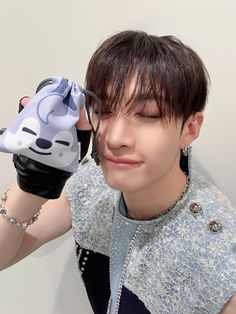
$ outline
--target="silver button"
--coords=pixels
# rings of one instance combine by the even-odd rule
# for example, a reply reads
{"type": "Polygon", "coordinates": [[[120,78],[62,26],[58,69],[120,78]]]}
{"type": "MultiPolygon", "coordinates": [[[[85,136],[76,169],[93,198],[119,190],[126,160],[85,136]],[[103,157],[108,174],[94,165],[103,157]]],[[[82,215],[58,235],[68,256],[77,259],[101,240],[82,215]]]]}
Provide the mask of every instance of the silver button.
{"type": "Polygon", "coordinates": [[[190,204],[189,208],[191,212],[191,213],[195,215],[200,213],[202,212],[202,208],[198,203],[194,202],[190,204]]]}
{"type": "Polygon", "coordinates": [[[212,220],[214,221],[209,222],[209,225],[208,226],[211,231],[215,233],[218,232],[222,231],[222,226],[220,222],[218,221],[212,220]]]}

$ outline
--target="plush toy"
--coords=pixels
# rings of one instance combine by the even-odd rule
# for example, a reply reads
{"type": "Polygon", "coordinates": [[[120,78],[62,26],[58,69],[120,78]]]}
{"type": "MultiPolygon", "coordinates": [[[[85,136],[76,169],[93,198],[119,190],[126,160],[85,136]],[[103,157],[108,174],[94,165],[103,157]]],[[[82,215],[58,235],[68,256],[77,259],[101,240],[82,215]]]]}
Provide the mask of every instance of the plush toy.
{"type": "Polygon", "coordinates": [[[71,172],[75,172],[78,166],[78,162],[80,158],[80,147],[77,137],[77,131],[75,125],[80,116],[80,110],[85,104],[85,97],[83,88],[76,83],[67,79],[60,77],[52,77],[50,83],[42,87],[33,97],[24,109],[20,112],[16,118],[4,131],[0,136],[0,151],[9,153],[18,154],[28,157],[41,163],[55,168],[71,172]]]}

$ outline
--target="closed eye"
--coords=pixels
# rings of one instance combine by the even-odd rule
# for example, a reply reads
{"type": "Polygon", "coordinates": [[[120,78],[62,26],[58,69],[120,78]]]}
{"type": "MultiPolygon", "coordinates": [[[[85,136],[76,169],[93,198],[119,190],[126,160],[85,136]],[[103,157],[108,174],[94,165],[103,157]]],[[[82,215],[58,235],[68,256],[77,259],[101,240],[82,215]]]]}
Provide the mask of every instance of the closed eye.
{"type": "Polygon", "coordinates": [[[55,142],[66,146],[69,146],[71,144],[69,142],[60,140],[56,140],[55,142]]]}
{"type": "MultiPolygon", "coordinates": [[[[101,111],[100,114],[103,115],[108,115],[112,113],[112,112],[105,111],[101,111]]],[[[94,110],[94,112],[97,116],[99,113],[99,111],[98,110],[94,110]]]]}
{"type": "Polygon", "coordinates": [[[38,134],[36,133],[32,130],[26,127],[23,127],[22,130],[23,131],[31,134],[36,136],[38,134]]]}
{"type": "Polygon", "coordinates": [[[159,119],[160,117],[160,115],[156,114],[158,115],[151,115],[145,114],[141,113],[143,114],[137,114],[138,116],[142,118],[153,119],[159,119]]]}

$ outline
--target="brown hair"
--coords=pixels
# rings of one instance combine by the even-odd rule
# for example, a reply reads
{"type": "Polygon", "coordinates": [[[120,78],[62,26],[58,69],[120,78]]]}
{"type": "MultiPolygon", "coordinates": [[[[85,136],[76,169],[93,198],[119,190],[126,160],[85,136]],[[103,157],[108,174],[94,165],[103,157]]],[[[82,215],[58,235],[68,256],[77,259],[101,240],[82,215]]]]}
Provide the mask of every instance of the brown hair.
{"type": "Polygon", "coordinates": [[[102,110],[116,111],[119,107],[119,104],[123,97],[128,78],[135,73],[136,80],[136,84],[134,92],[126,104],[129,103],[128,110],[133,110],[139,105],[143,105],[147,99],[151,98],[156,100],[160,112],[161,118],[183,118],[184,122],[190,115],[203,110],[207,100],[209,76],[205,67],[202,61],[195,51],[183,44],[180,40],[173,36],[166,36],[158,37],[139,31],[125,31],[114,35],[104,41],[93,55],[89,63],[86,76],[86,89],[93,91],[102,101],[102,110]]]}

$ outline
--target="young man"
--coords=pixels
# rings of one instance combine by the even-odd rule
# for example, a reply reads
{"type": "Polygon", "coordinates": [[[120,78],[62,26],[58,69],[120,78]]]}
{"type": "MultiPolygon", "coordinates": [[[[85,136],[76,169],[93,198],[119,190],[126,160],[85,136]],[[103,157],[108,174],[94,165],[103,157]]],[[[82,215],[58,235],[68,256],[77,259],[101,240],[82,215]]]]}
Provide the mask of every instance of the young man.
{"type": "MultiPolygon", "coordinates": [[[[102,101],[101,112],[98,103],[88,96],[92,126],[100,124],[95,136],[98,168],[92,160],[84,160],[79,167],[78,171],[69,181],[59,199],[47,201],[41,194],[16,185],[9,190],[5,204],[8,217],[13,217],[18,221],[29,220],[42,205],[42,212],[39,220],[25,231],[15,224],[11,225],[6,217],[0,221],[0,247],[9,253],[0,260],[2,269],[18,261],[45,243],[67,231],[72,226],[76,243],[79,267],[94,313],[202,313],[235,313],[236,269],[235,239],[236,216],[233,208],[222,193],[194,170],[191,164],[191,143],[198,137],[203,120],[203,110],[206,102],[208,86],[208,75],[201,60],[195,52],[175,38],[170,36],[158,37],[141,32],[127,31],[115,35],[104,41],[91,58],[86,76],[86,88],[94,92],[102,101]]],[[[29,168],[24,159],[16,160],[15,164],[19,178],[28,177],[29,168]]],[[[77,126],[83,129],[87,127],[83,113],[77,126]]],[[[47,184],[44,190],[51,189],[47,184]]]]}

